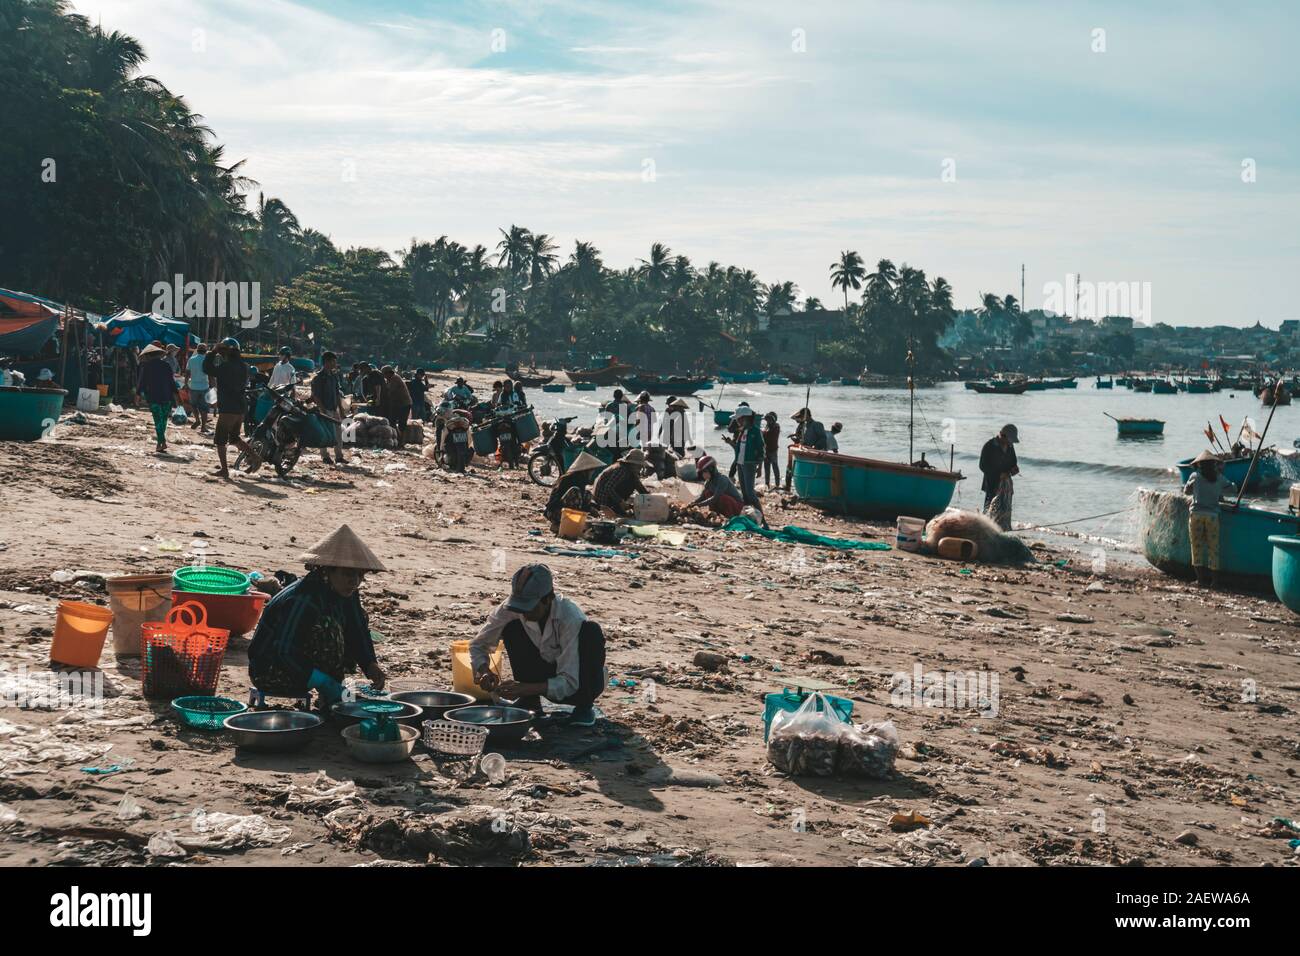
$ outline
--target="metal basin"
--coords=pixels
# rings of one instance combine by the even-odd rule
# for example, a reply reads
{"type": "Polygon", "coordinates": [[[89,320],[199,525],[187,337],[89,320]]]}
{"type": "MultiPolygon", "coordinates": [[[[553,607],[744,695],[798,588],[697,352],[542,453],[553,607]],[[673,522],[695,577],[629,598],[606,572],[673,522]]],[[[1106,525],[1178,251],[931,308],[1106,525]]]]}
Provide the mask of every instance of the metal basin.
{"type": "Polygon", "coordinates": [[[389,699],[415,705],[423,709],[425,719],[441,719],[449,710],[474,704],[476,700],[472,695],[450,691],[422,689],[393,693],[389,699]]]}
{"type": "Polygon", "coordinates": [[[243,749],[268,752],[283,752],[296,750],[306,745],[311,738],[313,731],[323,723],[322,718],[316,714],[299,711],[254,711],[236,714],[226,719],[223,724],[224,729],[234,735],[236,746],[243,749]]]}
{"type": "Polygon", "coordinates": [[[403,709],[390,715],[395,722],[415,727],[423,717],[423,709],[414,703],[385,698],[371,700],[362,699],[350,702],[341,702],[331,706],[331,717],[343,727],[355,725],[364,719],[376,716],[375,711],[366,709],[368,704],[400,704],[403,709]]]}
{"type": "Polygon", "coordinates": [[[476,705],[450,709],[445,713],[444,719],[488,728],[488,745],[501,745],[519,742],[528,733],[536,716],[533,711],[517,707],[502,705],[476,705]]]}
{"type": "Polygon", "coordinates": [[[398,726],[400,737],[394,741],[372,741],[361,738],[359,726],[354,724],[343,729],[341,734],[352,756],[360,761],[370,763],[388,763],[402,761],[409,757],[420,734],[416,728],[403,725],[398,726]]]}

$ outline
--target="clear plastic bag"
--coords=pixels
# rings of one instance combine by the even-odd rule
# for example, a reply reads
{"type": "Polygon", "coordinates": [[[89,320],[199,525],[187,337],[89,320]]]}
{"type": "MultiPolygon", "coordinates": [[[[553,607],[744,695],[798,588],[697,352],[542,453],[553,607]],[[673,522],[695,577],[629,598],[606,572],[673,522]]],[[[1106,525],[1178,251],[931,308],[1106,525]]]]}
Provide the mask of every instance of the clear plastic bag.
{"type": "Polygon", "coordinates": [[[893,773],[895,756],[899,747],[899,739],[896,729],[890,720],[878,724],[866,725],[860,728],[847,726],[840,738],[840,747],[838,755],[838,769],[844,775],[879,779],[889,778],[893,773]]]}
{"type": "Polygon", "coordinates": [[[830,776],[835,774],[839,759],[840,741],[845,732],[853,730],[851,725],[842,721],[822,693],[814,693],[794,712],[781,712],[774,717],[768,742],[768,759],[779,770],[790,775],[830,776]]]}

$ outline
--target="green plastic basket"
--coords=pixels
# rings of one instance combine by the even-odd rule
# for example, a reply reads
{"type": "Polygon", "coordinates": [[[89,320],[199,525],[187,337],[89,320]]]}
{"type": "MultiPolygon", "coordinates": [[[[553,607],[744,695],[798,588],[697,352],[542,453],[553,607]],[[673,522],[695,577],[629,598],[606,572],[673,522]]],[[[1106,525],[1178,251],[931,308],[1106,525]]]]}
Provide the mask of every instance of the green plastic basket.
{"type": "Polygon", "coordinates": [[[250,581],[247,574],[235,570],[217,566],[195,567],[187,566],[177,569],[173,574],[173,585],[175,590],[198,593],[238,595],[243,594],[249,589],[250,581]]]}
{"type": "Polygon", "coordinates": [[[218,731],[223,730],[223,723],[226,718],[247,710],[247,705],[228,697],[198,696],[184,696],[174,699],[171,703],[172,708],[186,725],[196,729],[218,731]]]}

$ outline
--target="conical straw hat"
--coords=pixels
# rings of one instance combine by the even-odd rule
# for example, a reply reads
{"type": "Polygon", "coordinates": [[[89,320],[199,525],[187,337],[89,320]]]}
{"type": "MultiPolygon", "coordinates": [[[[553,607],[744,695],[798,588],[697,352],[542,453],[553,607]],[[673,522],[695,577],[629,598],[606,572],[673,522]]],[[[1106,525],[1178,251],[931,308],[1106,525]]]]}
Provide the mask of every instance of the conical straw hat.
{"type": "Polygon", "coordinates": [[[605,467],[605,462],[584,451],[576,458],[565,473],[566,475],[586,470],[600,469],[605,467]]]}
{"type": "Polygon", "coordinates": [[[361,539],[345,524],[319,541],[300,557],[306,564],[323,567],[340,567],[353,568],[368,571],[386,571],[387,569],[361,539]]]}

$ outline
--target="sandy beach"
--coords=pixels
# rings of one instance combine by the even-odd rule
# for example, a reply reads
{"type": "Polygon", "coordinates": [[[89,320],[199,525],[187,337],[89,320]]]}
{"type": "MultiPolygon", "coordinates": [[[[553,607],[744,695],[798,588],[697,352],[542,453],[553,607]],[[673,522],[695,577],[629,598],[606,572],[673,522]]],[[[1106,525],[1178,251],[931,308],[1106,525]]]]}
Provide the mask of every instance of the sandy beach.
{"type": "MultiPolygon", "coordinates": [[[[449,643],[472,636],[522,563],[546,561],[560,590],[605,628],[610,676],[638,684],[606,690],[595,728],[550,728],[507,752],[507,780],[466,779],[422,753],[392,767],[356,764],[329,726],[299,754],[244,755],[222,737],[180,727],[164,703],[142,698],[138,662],[105,651],[103,708],[0,708],[0,864],[245,865],[468,863],[543,865],[1295,865],[1287,828],[1272,821],[1300,814],[1300,627],[1284,606],[1256,596],[1208,592],[1126,563],[1095,570],[1087,553],[1056,550],[1027,537],[1040,561],[1024,569],[968,565],[896,550],[835,552],[688,526],[684,547],[637,547],[633,559],[547,555],[555,540],[540,513],[547,494],[520,472],[477,466],[463,477],[440,471],[417,450],[354,452],[350,467],[328,468],[306,454],[288,482],[269,469],[228,483],[210,475],[217,458],[209,440],[173,427],[169,455],[154,455],[147,410],[91,415],[36,444],[0,444],[5,519],[0,529],[0,686],[12,693],[20,669],[45,670],[58,599],[107,601],[97,584],[55,583],[57,570],[116,574],[172,571],[202,539],[213,562],[250,571],[301,570],[298,554],[336,524],[348,522],[392,570],[367,580],[363,598],[394,688],[450,686],[449,643]],[[762,697],[801,678],[824,679],[853,701],[856,722],[893,720],[902,741],[894,779],[882,781],[785,778],[765,760],[762,697]],[[970,706],[918,707],[895,677],[924,672],[983,672],[997,687],[995,715],[970,706]],[[222,839],[196,834],[195,810],[261,817],[255,828],[222,839]],[[933,825],[895,831],[890,816],[915,810],[933,825]],[[159,854],[152,837],[175,833],[179,855],[159,854]],[[702,649],[727,659],[717,671],[694,663],[702,649]]],[[[833,518],[774,493],[765,498],[769,519],[834,535],[893,542],[893,526],[833,518]]],[[[246,700],[248,635],[230,643],[219,692],[246,700]]]]}

